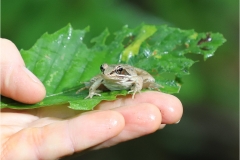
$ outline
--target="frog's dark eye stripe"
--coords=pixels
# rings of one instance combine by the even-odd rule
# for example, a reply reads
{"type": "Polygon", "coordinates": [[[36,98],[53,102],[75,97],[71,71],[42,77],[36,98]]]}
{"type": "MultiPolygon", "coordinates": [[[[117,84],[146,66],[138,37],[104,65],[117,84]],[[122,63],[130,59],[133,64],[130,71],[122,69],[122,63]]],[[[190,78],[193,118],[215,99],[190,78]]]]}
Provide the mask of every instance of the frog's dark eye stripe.
{"type": "Polygon", "coordinates": [[[111,74],[109,75],[111,75],[116,72],[114,71],[113,71],[109,73],[111,74]]]}

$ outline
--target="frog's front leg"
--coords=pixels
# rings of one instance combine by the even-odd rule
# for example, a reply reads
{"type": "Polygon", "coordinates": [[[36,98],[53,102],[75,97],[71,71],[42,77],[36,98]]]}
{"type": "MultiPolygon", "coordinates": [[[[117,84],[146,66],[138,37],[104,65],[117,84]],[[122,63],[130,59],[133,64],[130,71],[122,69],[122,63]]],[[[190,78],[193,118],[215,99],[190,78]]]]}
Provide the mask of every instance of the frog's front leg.
{"type": "Polygon", "coordinates": [[[85,99],[91,98],[95,95],[100,96],[102,95],[97,92],[97,88],[102,84],[103,79],[102,78],[98,78],[89,88],[89,94],[85,99]]]}
{"type": "Polygon", "coordinates": [[[132,95],[132,99],[134,99],[136,93],[141,91],[143,86],[143,81],[142,77],[134,77],[133,81],[134,80],[133,86],[132,86],[130,91],[127,92],[130,93],[134,93],[132,95]]]}

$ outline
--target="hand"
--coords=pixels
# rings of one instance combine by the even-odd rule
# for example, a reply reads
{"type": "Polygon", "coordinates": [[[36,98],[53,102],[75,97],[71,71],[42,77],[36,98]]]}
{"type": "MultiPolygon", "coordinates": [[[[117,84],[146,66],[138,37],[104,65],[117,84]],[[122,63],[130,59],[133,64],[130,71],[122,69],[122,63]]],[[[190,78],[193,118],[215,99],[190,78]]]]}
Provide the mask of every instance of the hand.
{"type": "MultiPolygon", "coordinates": [[[[134,100],[130,96],[120,97],[112,102],[105,101],[101,103],[92,111],[83,113],[67,108],[66,105],[50,107],[45,107],[28,110],[22,110],[2,109],[0,118],[1,126],[1,159],[36,159],[55,159],[88,149],[97,149],[107,147],[148,134],[152,133],[159,129],[163,128],[167,124],[173,124],[178,122],[182,115],[182,106],[180,101],[174,96],[158,92],[145,92],[136,95],[134,100]]],[[[1,39],[1,85],[1,94],[24,103],[35,103],[42,100],[45,95],[45,89],[41,82],[29,71],[24,67],[24,63],[17,49],[13,43],[5,39],[1,39]]]]}

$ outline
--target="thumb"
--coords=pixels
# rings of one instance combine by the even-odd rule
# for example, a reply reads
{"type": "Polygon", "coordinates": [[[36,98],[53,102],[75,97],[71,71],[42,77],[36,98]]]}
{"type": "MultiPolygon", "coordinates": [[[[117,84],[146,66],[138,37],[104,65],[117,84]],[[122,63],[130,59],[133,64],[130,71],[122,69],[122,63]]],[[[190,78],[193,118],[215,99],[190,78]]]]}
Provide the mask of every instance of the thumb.
{"type": "Polygon", "coordinates": [[[23,60],[18,50],[14,44],[10,41],[6,39],[0,39],[1,45],[1,58],[0,62],[1,72],[1,95],[14,99],[14,100],[29,104],[38,102],[42,100],[45,96],[46,92],[45,88],[39,79],[32,73],[26,68],[23,60]]]}

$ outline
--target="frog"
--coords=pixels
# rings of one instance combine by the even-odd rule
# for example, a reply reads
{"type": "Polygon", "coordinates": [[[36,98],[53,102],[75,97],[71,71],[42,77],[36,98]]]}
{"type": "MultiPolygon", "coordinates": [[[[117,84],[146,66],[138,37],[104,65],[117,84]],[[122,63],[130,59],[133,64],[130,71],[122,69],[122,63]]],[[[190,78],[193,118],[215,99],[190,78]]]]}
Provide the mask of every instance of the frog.
{"type": "Polygon", "coordinates": [[[140,93],[142,89],[148,89],[160,91],[160,89],[158,89],[164,87],[160,85],[156,83],[155,84],[155,79],[146,71],[142,69],[134,67],[128,64],[111,64],[103,63],[100,67],[100,69],[101,73],[92,78],[91,78],[89,82],[85,82],[85,87],[84,87],[80,89],[75,93],[78,93],[85,89],[89,89],[89,93],[87,97],[84,99],[90,99],[94,97],[92,96],[101,96],[101,94],[100,93],[107,89],[108,90],[112,91],[119,90],[128,90],[128,94],[132,94],[132,99],[134,99],[136,93],[140,93]]]}

